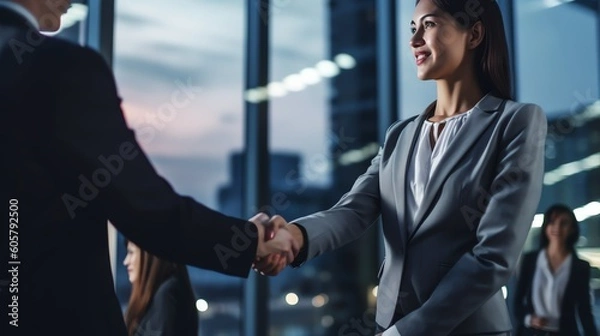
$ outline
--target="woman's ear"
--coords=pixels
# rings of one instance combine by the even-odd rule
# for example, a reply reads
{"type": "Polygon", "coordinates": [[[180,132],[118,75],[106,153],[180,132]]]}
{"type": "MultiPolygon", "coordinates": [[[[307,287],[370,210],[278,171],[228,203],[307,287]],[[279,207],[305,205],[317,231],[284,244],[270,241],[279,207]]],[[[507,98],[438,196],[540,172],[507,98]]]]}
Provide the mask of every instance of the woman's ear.
{"type": "Polygon", "coordinates": [[[470,37],[468,42],[468,46],[470,50],[477,48],[481,43],[482,42],[485,35],[485,29],[481,21],[477,21],[470,29],[470,37]]]}

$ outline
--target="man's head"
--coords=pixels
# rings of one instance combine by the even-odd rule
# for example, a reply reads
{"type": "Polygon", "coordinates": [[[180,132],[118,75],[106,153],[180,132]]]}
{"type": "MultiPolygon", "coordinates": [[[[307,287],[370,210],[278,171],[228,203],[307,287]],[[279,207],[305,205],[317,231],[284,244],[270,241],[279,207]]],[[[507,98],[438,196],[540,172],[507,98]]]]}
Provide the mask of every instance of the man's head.
{"type": "Polygon", "coordinates": [[[40,31],[47,31],[51,32],[56,31],[60,28],[60,17],[67,11],[71,4],[71,0],[8,0],[21,5],[31,12],[38,22],[40,26],[40,31]]]}

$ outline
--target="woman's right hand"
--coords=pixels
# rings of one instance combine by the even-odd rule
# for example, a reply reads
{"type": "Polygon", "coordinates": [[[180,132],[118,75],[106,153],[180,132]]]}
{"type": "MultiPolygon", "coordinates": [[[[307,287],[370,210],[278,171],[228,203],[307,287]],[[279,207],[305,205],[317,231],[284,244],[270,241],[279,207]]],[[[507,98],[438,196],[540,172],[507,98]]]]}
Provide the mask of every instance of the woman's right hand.
{"type": "Polygon", "coordinates": [[[533,315],[532,314],[530,323],[532,328],[541,329],[542,329],[546,326],[547,322],[547,321],[545,318],[536,316],[537,315],[533,315]]]}

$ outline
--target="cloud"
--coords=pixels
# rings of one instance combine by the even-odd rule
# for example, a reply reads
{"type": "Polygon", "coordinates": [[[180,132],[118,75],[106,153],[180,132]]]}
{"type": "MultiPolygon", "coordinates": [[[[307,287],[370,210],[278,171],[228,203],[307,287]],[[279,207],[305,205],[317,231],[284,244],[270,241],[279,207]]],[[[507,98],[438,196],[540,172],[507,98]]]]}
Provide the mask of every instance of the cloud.
{"type": "MultiPolygon", "coordinates": [[[[188,0],[175,0],[168,2],[153,0],[129,0],[116,3],[117,18],[115,40],[115,72],[120,92],[124,100],[123,106],[129,125],[139,132],[149,116],[155,116],[177,89],[176,81],[185,82],[190,80],[203,91],[183,107],[178,108],[173,118],[156,130],[152,140],[141,145],[153,157],[172,158],[174,163],[163,164],[161,169],[168,173],[182,170],[176,165],[186,165],[198,158],[195,172],[202,175],[204,158],[219,161],[221,172],[226,171],[227,158],[232,151],[243,148],[244,123],[245,117],[243,100],[245,56],[245,3],[237,0],[206,1],[188,0]]],[[[326,4],[319,0],[280,0],[274,1],[271,13],[272,27],[270,78],[277,80],[315,64],[326,56],[326,4]]],[[[327,85],[322,83],[301,92],[277,99],[271,103],[271,130],[272,148],[295,152],[307,156],[324,155],[327,151],[327,85]]],[[[208,194],[216,192],[216,186],[202,186],[208,194]]],[[[214,172],[214,165],[209,164],[206,169],[214,172]]],[[[213,174],[211,180],[217,179],[213,174]]]]}
{"type": "Polygon", "coordinates": [[[156,24],[157,21],[148,19],[148,18],[141,15],[136,14],[127,12],[119,11],[117,14],[116,20],[123,25],[129,25],[134,27],[138,29],[143,26],[148,25],[150,26],[156,24]]]}
{"type": "Polygon", "coordinates": [[[114,63],[114,68],[116,73],[131,76],[139,80],[135,81],[146,87],[150,82],[155,81],[163,83],[173,83],[177,80],[184,80],[188,78],[193,78],[196,83],[202,78],[201,73],[201,68],[192,66],[185,63],[178,64],[174,63],[167,63],[161,62],[158,56],[154,57],[150,56],[142,58],[133,56],[121,55],[115,58],[114,63]]]}

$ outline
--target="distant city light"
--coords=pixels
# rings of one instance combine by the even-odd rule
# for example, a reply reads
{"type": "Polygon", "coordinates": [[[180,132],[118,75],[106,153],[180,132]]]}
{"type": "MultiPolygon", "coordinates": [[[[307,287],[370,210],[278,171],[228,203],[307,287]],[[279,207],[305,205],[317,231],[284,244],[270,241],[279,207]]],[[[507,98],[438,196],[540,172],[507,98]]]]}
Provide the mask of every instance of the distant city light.
{"type": "Polygon", "coordinates": [[[313,85],[321,81],[321,77],[319,73],[316,69],[312,68],[306,68],[301,71],[300,70],[300,75],[304,83],[308,85],[313,85]]]}
{"type": "Polygon", "coordinates": [[[355,58],[348,54],[342,53],[334,56],[334,61],[328,60],[319,61],[314,67],[308,67],[303,69],[298,73],[287,75],[281,82],[275,81],[270,83],[265,87],[258,87],[247,89],[244,94],[244,99],[251,103],[259,103],[275,97],[282,97],[291,92],[299,92],[306,89],[308,86],[317,84],[324,78],[331,78],[340,74],[341,70],[349,70],[355,67],[357,63],[355,58]]]}
{"type": "Polygon", "coordinates": [[[245,99],[250,102],[255,103],[257,103],[268,99],[268,92],[266,88],[261,87],[252,89],[246,91],[245,99]]]}
{"type": "Polygon", "coordinates": [[[298,304],[299,300],[298,296],[294,293],[289,293],[285,295],[285,300],[287,304],[293,306],[297,304],[298,304]]]}
{"type": "Polygon", "coordinates": [[[301,75],[297,74],[293,74],[288,76],[283,80],[283,84],[287,90],[294,92],[300,91],[306,88],[306,84],[305,84],[301,75]]]}
{"type": "MultiPolygon", "coordinates": [[[[596,201],[593,201],[585,205],[574,209],[573,211],[578,221],[583,221],[589,218],[600,215],[600,202],[596,201]]],[[[541,227],[543,224],[543,214],[536,214],[532,223],[532,227],[537,228],[541,227]]]]}
{"type": "Polygon", "coordinates": [[[574,1],[575,0],[544,0],[544,4],[547,8],[551,8],[564,4],[574,1]]]}
{"type": "Polygon", "coordinates": [[[329,60],[322,60],[316,64],[316,68],[320,75],[324,77],[329,78],[337,76],[340,72],[340,69],[337,64],[329,60]]]}
{"type": "Polygon", "coordinates": [[[198,299],[196,302],[196,307],[199,312],[205,312],[208,310],[209,306],[207,301],[203,299],[198,299]]]}
{"type": "Polygon", "coordinates": [[[312,298],[312,304],[313,306],[318,308],[324,306],[328,301],[329,300],[327,295],[325,294],[320,294],[312,298]]]}
{"type": "Polygon", "coordinates": [[[278,82],[272,82],[268,84],[267,89],[269,95],[275,97],[280,97],[284,96],[288,93],[286,88],[282,83],[278,82]]]}
{"type": "Polygon", "coordinates": [[[541,227],[543,224],[543,219],[544,215],[542,214],[536,214],[534,217],[532,224],[532,227],[541,227]]]}
{"type": "Polygon", "coordinates": [[[321,318],[321,325],[326,328],[327,328],[333,325],[335,321],[333,317],[329,315],[326,315],[321,318]]]}
{"type": "Polygon", "coordinates": [[[378,291],[378,286],[375,286],[372,290],[372,295],[375,297],[377,297],[378,291]]]}
{"type": "Polygon", "coordinates": [[[365,161],[366,160],[370,160],[378,153],[380,146],[378,143],[374,142],[366,145],[361,148],[357,149],[349,150],[340,155],[338,159],[338,163],[343,166],[345,166],[365,161]]]}
{"type": "Polygon", "coordinates": [[[584,206],[574,209],[574,213],[578,221],[583,221],[591,217],[595,216],[600,215],[600,202],[596,201],[593,201],[584,206]]]}
{"type": "Polygon", "coordinates": [[[343,53],[342,54],[338,54],[334,59],[335,63],[342,69],[351,69],[355,67],[356,65],[356,60],[351,56],[347,54],[343,53]]]}
{"type": "Polygon", "coordinates": [[[544,178],[543,180],[545,185],[552,185],[557,183],[573,175],[600,167],[600,153],[596,153],[580,160],[567,163],[563,164],[556,168],[544,174],[544,178]]]}

